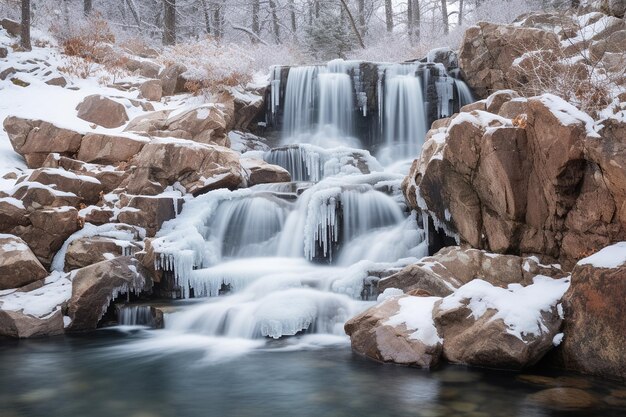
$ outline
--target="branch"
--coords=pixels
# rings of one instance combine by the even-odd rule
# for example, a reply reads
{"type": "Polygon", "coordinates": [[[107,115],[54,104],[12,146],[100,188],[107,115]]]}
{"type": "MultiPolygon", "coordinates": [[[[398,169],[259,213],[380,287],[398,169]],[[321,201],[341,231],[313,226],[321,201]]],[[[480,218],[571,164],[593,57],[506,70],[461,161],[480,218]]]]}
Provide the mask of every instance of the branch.
{"type": "Polygon", "coordinates": [[[349,18],[353,31],[356,36],[361,47],[361,48],[366,49],[362,38],[359,32],[352,14],[349,9],[347,4],[345,0],[340,0],[341,3],[349,18]]]}
{"type": "Polygon", "coordinates": [[[232,22],[228,22],[234,30],[237,30],[242,31],[249,35],[251,38],[255,39],[261,43],[266,46],[268,46],[268,43],[266,42],[257,35],[254,32],[247,28],[233,24],[232,22]]]}

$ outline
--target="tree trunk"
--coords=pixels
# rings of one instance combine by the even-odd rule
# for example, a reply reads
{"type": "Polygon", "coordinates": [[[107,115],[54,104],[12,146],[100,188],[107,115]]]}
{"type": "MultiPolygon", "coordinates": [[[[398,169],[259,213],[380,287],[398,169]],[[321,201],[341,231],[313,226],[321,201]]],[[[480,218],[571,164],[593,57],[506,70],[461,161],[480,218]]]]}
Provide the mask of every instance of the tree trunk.
{"type": "Polygon", "coordinates": [[[297,28],[296,7],[294,1],[295,0],[289,0],[290,13],[291,29],[295,37],[297,30],[297,28]]]}
{"type": "Polygon", "coordinates": [[[413,44],[413,32],[414,28],[413,23],[413,1],[411,0],[407,0],[407,14],[406,18],[407,22],[407,31],[410,43],[413,44]]]}
{"type": "Polygon", "coordinates": [[[442,21],[442,23],[444,31],[444,35],[447,35],[449,32],[449,23],[447,5],[447,0],[441,0],[442,21]]]}
{"type": "Polygon", "coordinates": [[[92,9],[92,0],[84,0],[84,15],[87,16],[91,13],[92,9]]]}
{"type": "Polygon", "coordinates": [[[255,35],[259,36],[260,34],[260,24],[259,20],[260,8],[260,0],[252,0],[252,31],[255,35]]]}
{"type": "Polygon", "coordinates": [[[201,0],[201,3],[203,11],[205,23],[205,30],[208,36],[209,35],[211,34],[211,23],[209,9],[206,0],[201,0]]]}
{"type": "Polygon", "coordinates": [[[223,35],[223,33],[222,16],[221,5],[216,2],[214,4],[213,21],[214,19],[214,28],[215,38],[220,40],[223,35]]]}
{"type": "Polygon", "coordinates": [[[410,0],[413,4],[413,21],[415,37],[418,43],[421,37],[421,9],[419,0],[410,0]]]}
{"type": "Polygon", "coordinates": [[[353,16],[349,9],[347,4],[345,0],[340,0],[343,7],[343,9],[348,16],[348,18],[351,24],[351,26],[355,35],[356,36],[360,46],[365,50],[365,46],[362,38],[357,27],[353,16]]]}
{"type": "Polygon", "coordinates": [[[463,16],[464,10],[464,0],[459,0],[459,4],[458,21],[458,25],[462,27],[463,21],[464,14],[463,16]]]}
{"type": "Polygon", "coordinates": [[[387,32],[392,32],[393,30],[394,25],[393,18],[393,11],[392,0],[385,0],[385,14],[386,28],[387,32]]]}
{"type": "Polygon", "coordinates": [[[172,45],[176,43],[176,9],[175,0],[164,0],[164,21],[163,44],[166,45],[172,45]]]}
{"type": "Polygon", "coordinates": [[[269,5],[271,12],[273,29],[275,41],[278,45],[279,44],[281,43],[280,32],[280,27],[278,18],[276,2],[273,0],[269,0],[269,5]]]}
{"type": "Polygon", "coordinates": [[[140,20],[136,5],[134,1],[135,0],[126,0],[134,20],[137,26],[139,31],[141,31],[141,20],[140,20]]]}
{"type": "Polygon", "coordinates": [[[30,19],[30,0],[21,0],[21,45],[23,49],[29,51],[33,48],[31,46],[30,27],[31,26],[30,19]]]}
{"type": "Polygon", "coordinates": [[[366,26],[365,5],[365,0],[358,0],[357,4],[358,6],[358,16],[359,30],[361,34],[361,36],[365,36],[366,26]]]}

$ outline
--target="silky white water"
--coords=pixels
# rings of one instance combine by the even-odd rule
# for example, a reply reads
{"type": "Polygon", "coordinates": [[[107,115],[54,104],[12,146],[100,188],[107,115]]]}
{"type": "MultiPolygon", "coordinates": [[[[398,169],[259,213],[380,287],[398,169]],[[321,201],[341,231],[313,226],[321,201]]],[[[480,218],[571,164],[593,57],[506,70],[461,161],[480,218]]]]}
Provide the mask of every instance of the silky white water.
{"type": "MultiPolygon", "coordinates": [[[[349,342],[342,329],[345,321],[371,305],[376,296],[376,281],[427,255],[427,245],[416,214],[408,211],[401,190],[407,163],[419,155],[426,129],[425,103],[422,91],[425,72],[419,64],[384,65],[381,71],[384,82],[378,86],[382,108],[382,134],[375,158],[355,136],[355,117],[363,113],[368,99],[363,93],[358,63],[336,60],[325,65],[290,68],[283,100],[283,145],[261,155],[267,162],[281,166],[289,171],[294,182],[262,185],[233,191],[219,189],[189,200],[176,218],[165,223],[152,244],[156,254],[155,268],[164,272],[178,290],[179,297],[196,299],[191,304],[164,315],[164,330],[157,331],[137,349],[161,349],[173,340],[187,340],[195,346],[205,343],[208,352],[243,352],[268,346],[269,340],[280,339],[294,349],[349,342]]],[[[455,96],[468,96],[463,83],[446,76],[446,88],[436,85],[441,101],[451,104],[455,96]]],[[[125,310],[126,321],[143,320],[134,317],[139,311],[125,310]]],[[[281,97],[272,92],[272,110],[281,97]]],[[[281,78],[279,71],[275,70],[274,83],[281,78]]]]}

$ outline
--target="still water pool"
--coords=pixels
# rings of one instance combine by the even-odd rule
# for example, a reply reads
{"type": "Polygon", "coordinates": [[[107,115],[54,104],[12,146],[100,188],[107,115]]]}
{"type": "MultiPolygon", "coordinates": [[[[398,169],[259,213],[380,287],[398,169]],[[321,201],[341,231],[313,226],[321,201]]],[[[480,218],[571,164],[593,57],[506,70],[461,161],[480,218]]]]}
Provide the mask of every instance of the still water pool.
{"type": "Polygon", "coordinates": [[[519,374],[447,366],[431,371],[375,363],[353,354],[345,344],[325,348],[297,350],[272,348],[253,351],[218,361],[207,360],[207,353],[201,349],[175,349],[165,346],[161,352],[129,352],[124,347],[150,337],[143,331],[120,332],[113,330],[102,330],[90,335],[23,341],[0,340],[0,417],[48,416],[78,417],[121,416],[127,417],[286,416],[337,416],[465,416],[469,417],[552,416],[626,416],[626,387],[603,381],[562,374],[530,379],[519,374]],[[594,408],[581,411],[553,410],[534,404],[528,396],[556,384],[582,388],[597,400],[594,408]]]}

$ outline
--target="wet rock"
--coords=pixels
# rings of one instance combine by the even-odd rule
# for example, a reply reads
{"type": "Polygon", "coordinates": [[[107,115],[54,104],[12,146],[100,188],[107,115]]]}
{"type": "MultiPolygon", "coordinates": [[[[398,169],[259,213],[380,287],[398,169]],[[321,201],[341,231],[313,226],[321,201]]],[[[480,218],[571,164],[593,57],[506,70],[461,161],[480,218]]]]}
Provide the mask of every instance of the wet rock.
{"type": "Polygon", "coordinates": [[[367,357],[384,362],[390,362],[426,368],[434,367],[438,364],[441,354],[441,342],[432,323],[429,315],[424,319],[420,329],[415,328],[403,321],[400,314],[403,308],[412,308],[416,302],[420,311],[424,314],[429,314],[432,310],[432,306],[437,299],[433,297],[429,298],[423,297],[402,296],[390,298],[371,308],[351,319],[345,325],[345,331],[350,337],[353,350],[367,357]]]}
{"type": "Polygon", "coordinates": [[[24,313],[20,311],[8,311],[0,310],[0,335],[15,338],[26,338],[56,335],[64,333],[64,325],[62,311],[58,310],[50,315],[45,317],[35,317],[24,313]]]}
{"type": "Polygon", "coordinates": [[[128,117],[124,105],[101,95],[96,95],[86,96],[76,108],[78,117],[86,121],[108,128],[113,128],[120,127],[128,121],[128,117]]]}
{"type": "Polygon", "coordinates": [[[30,249],[22,239],[16,236],[4,234],[0,234],[0,290],[16,288],[24,286],[43,279],[48,275],[45,269],[30,249]]]}
{"type": "Polygon", "coordinates": [[[597,405],[598,401],[596,397],[586,391],[574,388],[552,388],[529,395],[528,400],[532,403],[539,405],[546,408],[558,410],[572,410],[589,409],[594,407],[597,405]]]}
{"type": "Polygon", "coordinates": [[[120,257],[115,259],[105,261],[77,270],[72,281],[72,294],[68,307],[68,314],[72,321],[68,329],[72,331],[91,330],[96,328],[99,321],[106,311],[111,301],[115,299],[118,295],[132,292],[139,293],[148,290],[152,287],[152,283],[145,269],[135,260],[129,257],[120,257]]]}
{"type": "Polygon", "coordinates": [[[288,171],[279,166],[270,164],[262,160],[249,158],[242,158],[240,161],[242,166],[246,173],[248,186],[253,186],[253,185],[270,183],[291,182],[291,177],[288,171]]]}

